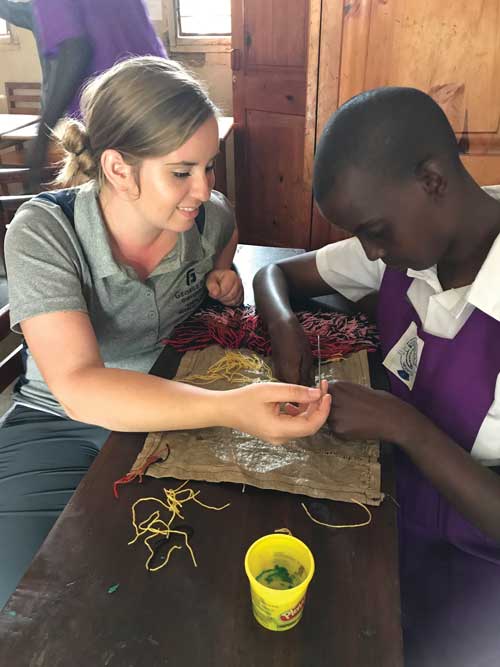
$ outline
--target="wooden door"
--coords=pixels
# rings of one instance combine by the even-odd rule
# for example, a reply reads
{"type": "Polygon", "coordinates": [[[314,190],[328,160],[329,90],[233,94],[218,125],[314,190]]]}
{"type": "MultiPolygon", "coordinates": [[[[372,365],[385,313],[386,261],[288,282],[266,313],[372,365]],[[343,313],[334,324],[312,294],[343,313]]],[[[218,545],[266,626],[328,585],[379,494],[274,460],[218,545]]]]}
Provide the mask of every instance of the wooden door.
{"type": "MultiPolygon", "coordinates": [[[[233,70],[233,110],[235,121],[235,153],[236,209],[241,242],[253,244],[307,248],[310,241],[311,212],[312,200],[310,183],[305,182],[304,161],[304,146],[306,102],[309,0],[232,0],[233,70]]],[[[312,143],[307,155],[312,154],[312,143]]]]}
{"type": "MultiPolygon", "coordinates": [[[[318,136],[328,117],[337,107],[359,92],[380,86],[393,85],[414,86],[430,94],[444,109],[460,141],[465,165],[480,184],[500,184],[500,0],[449,0],[443,3],[432,0],[323,0],[322,35],[320,57],[318,122],[317,127],[318,136]]],[[[312,241],[314,248],[342,237],[342,233],[324,222],[316,211],[313,217],[312,241]]]]}

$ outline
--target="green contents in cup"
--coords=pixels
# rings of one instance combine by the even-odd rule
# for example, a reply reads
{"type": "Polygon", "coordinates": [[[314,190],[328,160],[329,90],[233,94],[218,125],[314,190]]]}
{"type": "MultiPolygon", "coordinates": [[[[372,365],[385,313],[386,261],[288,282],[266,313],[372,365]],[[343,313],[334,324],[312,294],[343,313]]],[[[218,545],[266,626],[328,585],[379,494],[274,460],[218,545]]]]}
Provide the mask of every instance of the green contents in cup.
{"type": "Polygon", "coordinates": [[[289,569],[280,564],[276,564],[271,568],[263,570],[256,578],[257,581],[268,588],[276,590],[284,590],[291,589],[299,585],[305,580],[306,576],[305,568],[299,563],[295,561],[293,566],[289,569]]]}

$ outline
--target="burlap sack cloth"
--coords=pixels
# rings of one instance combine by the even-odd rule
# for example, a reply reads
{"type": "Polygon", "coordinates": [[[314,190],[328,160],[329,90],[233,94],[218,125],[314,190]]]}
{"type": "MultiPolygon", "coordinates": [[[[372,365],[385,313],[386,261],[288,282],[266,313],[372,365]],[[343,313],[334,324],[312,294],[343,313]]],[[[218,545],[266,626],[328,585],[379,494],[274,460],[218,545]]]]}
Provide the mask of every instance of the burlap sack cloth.
{"type": "MultiPolygon", "coordinates": [[[[383,498],[380,487],[379,443],[374,441],[341,441],[330,435],[326,426],[314,436],[294,440],[282,445],[273,445],[231,429],[218,427],[195,430],[150,433],[130,472],[141,471],[150,455],[168,459],[150,465],[146,474],[156,478],[171,477],[183,480],[194,480],[216,482],[231,482],[251,485],[256,487],[349,502],[351,498],[370,505],[379,505],[383,498]]],[[[366,351],[360,351],[341,361],[322,364],[322,376],[331,380],[346,380],[370,386],[366,351]]],[[[175,379],[180,380],[194,374],[202,374],[225,354],[220,346],[212,346],[203,350],[188,352],[183,356],[175,379]]],[[[242,385],[230,385],[227,381],[220,380],[204,386],[211,389],[224,390],[242,385]]],[[[258,373],[245,372],[249,382],[262,380],[258,373]]],[[[239,350],[245,354],[256,355],[245,350],[239,350]]]]}

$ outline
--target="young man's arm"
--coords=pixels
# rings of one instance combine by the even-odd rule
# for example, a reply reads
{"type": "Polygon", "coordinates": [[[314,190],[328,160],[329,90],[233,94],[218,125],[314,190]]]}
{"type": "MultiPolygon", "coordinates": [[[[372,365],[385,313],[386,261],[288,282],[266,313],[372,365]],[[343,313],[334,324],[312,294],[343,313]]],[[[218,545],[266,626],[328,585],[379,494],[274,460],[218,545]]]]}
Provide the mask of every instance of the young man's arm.
{"type": "Polygon", "coordinates": [[[311,297],[329,294],[334,291],[321,277],[318,271],[316,261],[316,250],[264,267],[256,275],[253,283],[256,306],[270,334],[273,356],[274,371],[277,378],[284,381],[295,383],[310,384],[312,379],[312,357],[309,344],[301,326],[293,311],[290,297],[311,297]]]}
{"type": "Polygon", "coordinates": [[[381,260],[369,261],[359,240],[354,237],[342,241],[330,244],[318,250],[284,260],[259,271],[254,280],[254,289],[257,307],[270,333],[272,348],[274,369],[278,378],[290,382],[308,384],[312,381],[312,358],[309,344],[293,312],[291,300],[307,297],[323,296],[337,292],[350,301],[355,302],[379,291],[386,265],[381,260]]]}
{"type": "Polygon", "coordinates": [[[374,390],[351,383],[337,382],[329,385],[329,391],[332,396],[332,409],[329,420],[330,429],[339,437],[347,439],[379,439],[392,442],[401,448],[434,486],[439,490],[460,513],[492,539],[500,542],[500,476],[477,462],[445,433],[414,407],[387,392],[374,390]]]}

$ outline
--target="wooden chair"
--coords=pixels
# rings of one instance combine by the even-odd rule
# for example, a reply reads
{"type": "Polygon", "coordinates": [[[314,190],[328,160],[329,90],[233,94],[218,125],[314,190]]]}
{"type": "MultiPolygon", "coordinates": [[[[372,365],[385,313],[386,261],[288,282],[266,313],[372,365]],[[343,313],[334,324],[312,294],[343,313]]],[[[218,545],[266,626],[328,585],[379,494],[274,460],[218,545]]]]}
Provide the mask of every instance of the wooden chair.
{"type": "Polygon", "coordinates": [[[5,92],[6,96],[8,113],[19,114],[31,114],[36,115],[41,113],[41,84],[32,82],[27,83],[23,82],[5,82],[5,92]]]}
{"type": "MultiPolygon", "coordinates": [[[[9,308],[8,303],[0,304],[0,393],[13,383],[23,371],[23,364],[22,353],[23,345],[11,334],[10,327],[9,308]]],[[[0,196],[0,246],[3,255],[3,249],[4,241],[7,225],[10,221],[21,204],[30,199],[33,195],[21,195],[17,196],[0,196]]],[[[0,277],[0,281],[5,281],[5,278],[0,277]]]]}
{"type": "Polygon", "coordinates": [[[21,168],[4,168],[0,167],[0,193],[6,196],[11,194],[9,191],[9,184],[19,184],[23,182],[23,179],[26,173],[26,170],[21,168]]]}
{"type": "Polygon", "coordinates": [[[23,364],[22,353],[23,345],[14,341],[12,345],[8,345],[8,340],[11,335],[10,328],[9,310],[8,305],[0,308],[0,345],[4,345],[8,346],[8,351],[4,353],[0,351],[0,393],[12,384],[23,372],[23,364]]]}

